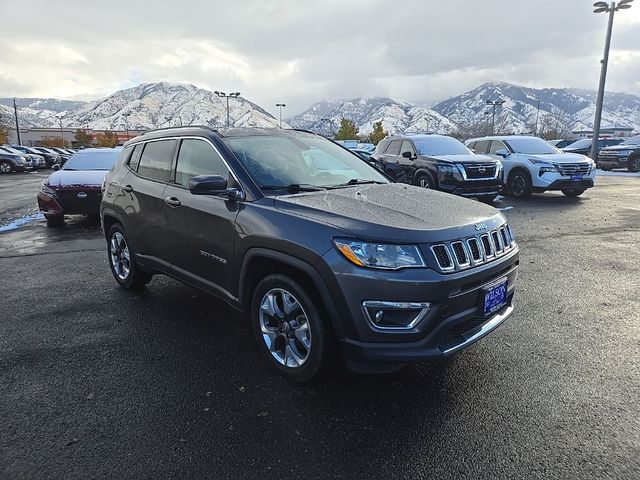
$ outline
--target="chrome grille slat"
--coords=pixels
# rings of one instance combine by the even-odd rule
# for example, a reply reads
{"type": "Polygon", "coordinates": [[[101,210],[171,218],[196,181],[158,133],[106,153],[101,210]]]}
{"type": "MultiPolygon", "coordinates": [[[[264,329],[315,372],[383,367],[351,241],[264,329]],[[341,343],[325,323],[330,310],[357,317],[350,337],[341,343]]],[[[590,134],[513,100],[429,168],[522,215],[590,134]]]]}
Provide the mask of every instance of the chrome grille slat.
{"type": "Polygon", "coordinates": [[[506,223],[496,229],[463,239],[431,245],[430,249],[441,272],[452,272],[474,267],[494,260],[510,252],[515,246],[515,240],[510,226],[506,223]]]}
{"type": "Polygon", "coordinates": [[[575,164],[557,164],[557,167],[561,175],[565,176],[576,175],[588,175],[590,172],[590,163],[577,163],[575,164]]]}

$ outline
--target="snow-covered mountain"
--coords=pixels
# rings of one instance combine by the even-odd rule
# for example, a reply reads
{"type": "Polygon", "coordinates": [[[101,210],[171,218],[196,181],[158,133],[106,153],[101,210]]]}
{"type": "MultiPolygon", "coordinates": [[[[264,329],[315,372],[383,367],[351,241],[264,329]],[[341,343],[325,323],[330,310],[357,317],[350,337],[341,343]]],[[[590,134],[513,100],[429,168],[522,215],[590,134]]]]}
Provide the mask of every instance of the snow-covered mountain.
{"type": "Polygon", "coordinates": [[[345,101],[318,102],[304,112],[287,120],[289,124],[295,127],[307,129],[324,134],[331,134],[338,130],[341,118],[346,118],[355,122],[361,134],[369,134],[373,129],[373,123],[382,121],[384,130],[392,134],[404,132],[410,133],[417,132],[432,132],[447,133],[456,127],[453,123],[438,113],[426,107],[387,97],[377,97],[373,98],[361,98],[345,101]]]}
{"type": "MultiPolygon", "coordinates": [[[[361,98],[345,101],[327,101],[316,103],[304,112],[289,119],[290,125],[330,134],[338,129],[341,117],[354,120],[362,133],[370,133],[373,122],[382,121],[386,131],[391,133],[427,131],[442,133],[456,133],[460,135],[485,134],[490,128],[492,108],[486,105],[487,100],[504,100],[502,106],[496,108],[495,129],[503,133],[530,133],[534,131],[539,100],[540,110],[538,121],[538,132],[551,128],[559,131],[592,127],[595,109],[596,93],[584,90],[552,88],[540,89],[529,88],[502,82],[489,82],[465,93],[439,103],[429,109],[425,106],[387,98],[361,98]]],[[[640,131],[640,97],[628,94],[607,92],[601,125],[627,125],[640,131]]]]}
{"type": "MultiPolygon", "coordinates": [[[[564,125],[567,129],[592,128],[595,109],[596,93],[584,90],[551,88],[539,89],[529,88],[502,82],[489,82],[463,94],[438,103],[433,109],[458,124],[464,129],[488,123],[491,117],[492,107],[486,105],[486,101],[505,100],[504,104],[496,109],[496,130],[513,133],[528,133],[534,131],[539,100],[540,104],[539,129],[548,124],[564,125]]],[[[606,92],[601,125],[626,125],[640,130],[640,97],[629,94],[606,92]]]]}
{"type": "MultiPolygon", "coordinates": [[[[68,112],[77,110],[87,103],[83,101],[63,100],[49,98],[18,98],[16,101],[18,108],[20,122],[25,126],[55,127],[59,125],[56,115],[64,115],[68,112]]],[[[0,98],[0,113],[4,118],[5,114],[13,122],[13,98],[0,98]]]]}
{"type": "MultiPolygon", "coordinates": [[[[52,99],[18,99],[21,126],[57,127],[59,124],[56,115],[63,115],[63,126],[99,129],[148,129],[182,125],[196,124],[214,126],[226,126],[226,99],[217,97],[214,93],[189,84],[178,84],[161,82],[144,84],[117,92],[103,99],[87,102],[56,101],[52,99]],[[28,100],[40,100],[43,108],[37,109],[38,104],[28,100]]],[[[241,97],[229,99],[230,124],[240,127],[256,126],[261,127],[278,127],[278,121],[261,107],[241,97]]],[[[12,108],[0,102],[2,113],[10,112],[12,117],[12,108]]]]}

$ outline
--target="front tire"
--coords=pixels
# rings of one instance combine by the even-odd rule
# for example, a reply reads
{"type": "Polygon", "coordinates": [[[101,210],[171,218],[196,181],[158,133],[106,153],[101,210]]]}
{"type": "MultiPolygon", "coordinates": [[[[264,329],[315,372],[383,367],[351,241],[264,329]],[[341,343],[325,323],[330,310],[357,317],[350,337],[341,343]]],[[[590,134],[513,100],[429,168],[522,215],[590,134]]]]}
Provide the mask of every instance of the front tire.
{"type": "Polygon", "coordinates": [[[6,161],[0,161],[0,174],[7,174],[12,172],[13,171],[13,167],[11,163],[6,161]]]}
{"type": "Polygon", "coordinates": [[[328,365],[330,354],[330,334],[319,303],[313,297],[312,293],[295,280],[286,275],[272,274],[261,280],[254,292],[251,305],[251,324],[258,347],[265,358],[273,366],[288,380],[299,383],[311,381],[328,365]]]}
{"type": "Polygon", "coordinates": [[[586,191],[583,189],[561,189],[562,193],[566,196],[572,198],[577,197],[583,194],[586,191]]]}
{"type": "Polygon", "coordinates": [[[63,225],[64,223],[64,216],[62,215],[50,215],[44,214],[45,218],[47,222],[47,226],[50,227],[59,227],[63,225]]]}
{"type": "Polygon", "coordinates": [[[516,170],[510,174],[507,183],[507,189],[511,196],[515,198],[522,199],[529,198],[532,193],[532,183],[529,174],[522,170],[516,170]]]}
{"type": "Polygon", "coordinates": [[[435,184],[431,177],[427,174],[425,173],[420,173],[415,177],[414,184],[417,186],[424,188],[431,189],[435,188],[435,184]]]}
{"type": "Polygon", "coordinates": [[[107,238],[107,250],[110,267],[115,279],[122,288],[129,289],[139,289],[144,287],[151,280],[152,275],[141,269],[135,262],[135,255],[128,240],[125,232],[123,228],[120,224],[114,224],[109,230],[107,238]]]}
{"type": "Polygon", "coordinates": [[[640,172],[640,157],[630,161],[627,168],[629,172],[631,172],[635,173],[640,172]]]}
{"type": "Polygon", "coordinates": [[[481,202],[485,203],[490,204],[497,198],[497,195],[483,195],[485,196],[480,196],[476,198],[481,202]]]}

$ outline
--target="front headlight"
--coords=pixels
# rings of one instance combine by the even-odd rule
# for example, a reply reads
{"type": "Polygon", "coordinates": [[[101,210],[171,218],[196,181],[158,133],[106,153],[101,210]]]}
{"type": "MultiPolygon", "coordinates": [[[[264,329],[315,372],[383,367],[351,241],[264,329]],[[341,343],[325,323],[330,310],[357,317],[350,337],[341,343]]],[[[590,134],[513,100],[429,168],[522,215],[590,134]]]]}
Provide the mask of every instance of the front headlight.
{"type": "Polygon", "coordinates": [[[46,185],[44,181],[43,181],[39,189],[40,192],[46,195],[53,196],[55,196],[56,192],[47,185],[46,185]]]}
{"type": "Polygon", "coordinates": [[[617,156],[625,157],[630,155],[633,152],[630,150],[622,150],[617,152],[617,156]]]}
{"type": "Polygon", "coordinates": [[[416,245],[398,245],[364,242],[353,240],[345,240],[335,239],[334,243],[336,247],[345,258],[357,266],[370,268],[395,270],[405,268],[425,267],[426,265],[416,245]]]}
{"type": "Polygon", "coordinates": [[[447,164],[443,163],[441,164],[437,164],[436,167],[438,171],[438,174],[440,181],[446,180],[448,178],[453,178],[462,181],[463,177],[461,169],[462,167],[456,164],[447,164]]]}

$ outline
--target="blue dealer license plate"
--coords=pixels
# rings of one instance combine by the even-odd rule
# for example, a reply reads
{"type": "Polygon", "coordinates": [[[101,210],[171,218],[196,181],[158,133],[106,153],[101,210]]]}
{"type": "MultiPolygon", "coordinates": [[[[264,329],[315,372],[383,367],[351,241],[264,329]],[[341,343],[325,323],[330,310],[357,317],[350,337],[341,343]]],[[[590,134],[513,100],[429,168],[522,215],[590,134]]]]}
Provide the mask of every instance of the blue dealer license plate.
{"type": "Polygon", "coordinates": [[[572,175],[571,177],[571,181],[578,181],[582,180],[583,176],[581,175],[572,175]]]}
{"type": "Polygon", "coordinates": [[[507,301],[507,280],[505,279],[484,290],[484,315],[487,316],[492,314],[504,307],[507,301]]]}

